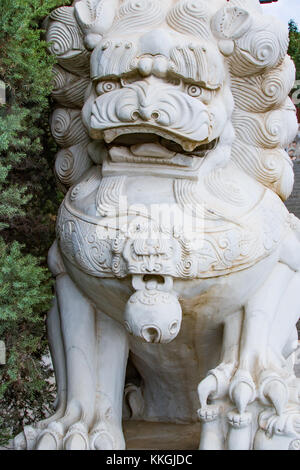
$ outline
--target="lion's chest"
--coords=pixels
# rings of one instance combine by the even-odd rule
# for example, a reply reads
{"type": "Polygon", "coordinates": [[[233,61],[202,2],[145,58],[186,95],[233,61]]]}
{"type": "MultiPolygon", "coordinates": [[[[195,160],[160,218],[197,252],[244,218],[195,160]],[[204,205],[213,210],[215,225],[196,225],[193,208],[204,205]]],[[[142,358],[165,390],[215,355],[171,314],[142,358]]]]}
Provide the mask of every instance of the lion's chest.
{"type": "Polygon", "coordinates": [[[203,201],[195,194],[197,187],[188,181],[150,179],[143,184],[132,181],[128,182],[126,176],[90,180],[85,189],[77,185],[69,193],[62,204],[57,225],[57,234],[62,252],[68,261],[87,274],[101,278],[108,277],[125,278],[131,275],[157,275],[170,276],[176,279],[204,279],[222,276],[248,268],[275,251],[286,231],[288,213],[279,198],[269,191],[265,191],[258,203],[250,210],[238,216],[233,209],[216,205],[213,198],[203,201]],[[92,195],[87,206],[93,208],[88,211],[80,210],[76,200],[83,191],[92,195]]]}

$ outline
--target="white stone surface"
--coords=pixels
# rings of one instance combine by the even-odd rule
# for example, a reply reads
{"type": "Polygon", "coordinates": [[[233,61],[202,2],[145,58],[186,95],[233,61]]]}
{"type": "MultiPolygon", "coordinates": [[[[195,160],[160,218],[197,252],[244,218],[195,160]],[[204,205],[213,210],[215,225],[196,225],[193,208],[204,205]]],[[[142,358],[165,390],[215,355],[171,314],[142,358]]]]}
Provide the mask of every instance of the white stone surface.
{"type": "Polygon", "coordinates": [[[47,20],[50,51],[56,55],[54,99],[58,102],[51,121],[53,135],[61,148],[54,167],[58,178],[68,191],[57,218],[57,240],[49,252],[49,265],[56,279],[56,296],[48,318],[48,332],[58,390],[55,416],[28,428],[14,440],[17,449],[124,449],[126,445],[122,430],[122,417],[128,420],[196,426],[199,418],[202,423],[199,449],[297,449],[300,437],[299,381],[293,371],[297,337],[296,326],[300,308],[300,221],[288,212],[283,203],[293,188],[293,168],[284,149],[297,133],[296,111],[288,96],[294,82],[295,68],[287,54],[288,31],[281,23],[262,14],[258,0],[81,0],[73,6],[56,9],[47,20]]]}

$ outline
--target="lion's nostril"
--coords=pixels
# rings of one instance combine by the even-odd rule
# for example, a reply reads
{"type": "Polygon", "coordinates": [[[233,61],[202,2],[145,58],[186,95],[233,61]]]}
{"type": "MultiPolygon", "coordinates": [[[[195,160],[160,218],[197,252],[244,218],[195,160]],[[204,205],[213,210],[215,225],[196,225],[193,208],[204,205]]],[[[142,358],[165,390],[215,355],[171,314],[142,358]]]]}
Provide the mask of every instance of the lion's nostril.
{"type": "Polygon", "coordinates": [[[140,116],[138,112],[136,111],[132,113],[131,116],[131,120],[134,121],[138,120],[140,116]]]}
{"type": "Polygon", "coordinates": [[[159,112],[154,112],[151,114],[151,118],[154,120],[158,120],[159,116],[160,116],[159,112]]]}
{"type": "Polygon", "coordinates": [[[144,327],[142,331],[142,336],[147,343],[157,343],[159,342],[161,337],[161,333],[159,329],[157,327],[151,326],[146,326],[148,327],[144,327]]]}

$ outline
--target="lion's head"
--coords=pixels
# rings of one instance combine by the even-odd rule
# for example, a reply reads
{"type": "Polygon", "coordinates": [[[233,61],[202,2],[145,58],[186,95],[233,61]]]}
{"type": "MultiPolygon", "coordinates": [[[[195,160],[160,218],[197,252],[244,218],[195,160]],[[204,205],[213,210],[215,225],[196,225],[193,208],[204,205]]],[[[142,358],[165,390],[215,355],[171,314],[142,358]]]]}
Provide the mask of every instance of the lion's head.
{"type": "Polygon", "coordinates": [[[54,67],[55,87],[53,95],[60,106],[53,112],[52,133],[63,149],[57,154],[56,173],[64,185],[73,185],[94,164],[101,164],[105,155],[106,162],[133,163],[141,162],[153,165],[176,165],[199,171],[195,161],[205,160],[201,167],[207,171],[226,164],[230,159],[246,173],[274,191],[284,199],[289,196],[293,185],[293,169],[284,148],[295,135],[297,128],[294,107],[287,97],[294,83],[294,66],[287,54],[288,30],[273,18],[263,16],[258,0],[82,0],[74,3],[74,7],[63,7],[54,11],[47,20],[47,38],[50,43],[50,51],[58,57],[58,65],[54,67]]]}

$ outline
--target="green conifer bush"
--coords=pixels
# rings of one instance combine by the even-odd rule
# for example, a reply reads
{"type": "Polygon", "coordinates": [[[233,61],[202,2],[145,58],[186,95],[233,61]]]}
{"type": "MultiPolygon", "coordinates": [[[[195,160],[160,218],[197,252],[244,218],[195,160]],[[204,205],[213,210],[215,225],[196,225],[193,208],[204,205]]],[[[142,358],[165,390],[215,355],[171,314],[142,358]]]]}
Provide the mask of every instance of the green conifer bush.
{"type": "Polygon", "coordinates": [[[0,366],[0,445],[19,432],[24,424],[43,418],[52,399],[53,390],[47,380],[50,372],[41,359],[47,352],[45,329],[45,316],[52,299],[52,280],[46,265],[46,254],[54,238],[55,219],[60,199],[55,183],[52,170],[56,148],[51,138],[48,124],[50,107],[49,100],[52,84],[51,72],[54,60],[47,52],[47,45],[43,38],[42,21],[53,8],[71,3],[65,0],[0,0],[0,79],[6,86],[6,103],[0,106],[0,314],[0,340],[5,341],[7,352],[7,363],[0,366]]]}
{"type": "MultiPolygon", "coordinates": [[[[289,25],[289,33],[290,39],[289,48],[288,52],[295,64],[296,68],[296,80],[300,80],[300,32],[297,25],[294,20],[290,20],[289,25]]],[[[300,103],[296,103],[296,105],[298,109],[298,116],[299,114],[300,103]]],[[[300,91],[298,94],[298,100],[299,102],[300,95],[300,91]]],[[[296,87],[299,89],[299,86],[296,87]]]]}

